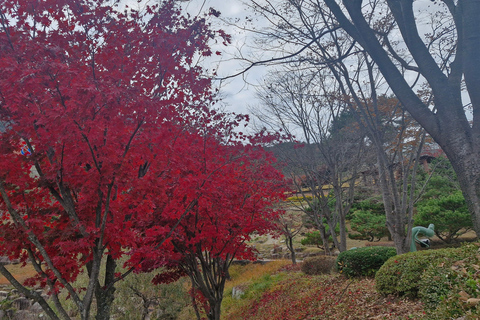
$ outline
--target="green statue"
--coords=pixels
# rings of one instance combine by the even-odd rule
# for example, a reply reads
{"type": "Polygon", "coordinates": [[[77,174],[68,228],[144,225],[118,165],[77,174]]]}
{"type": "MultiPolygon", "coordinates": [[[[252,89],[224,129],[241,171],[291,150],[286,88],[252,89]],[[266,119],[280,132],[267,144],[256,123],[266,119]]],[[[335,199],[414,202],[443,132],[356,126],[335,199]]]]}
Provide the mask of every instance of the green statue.
{"type": "Polygon", "coordinates": [[[416,248],[416,244],[414,243],[418,243],[423,247],[429,247],[431,242],[427,239],[425,240],[421,240],[417,238],[420,233],[427,237],[432,237],[434,234],[434,224],[430,224],[428,228],[423,227],[419,226],[412,228],[412,238],[410,251],[413,252],[417,251],[416,248]]]}

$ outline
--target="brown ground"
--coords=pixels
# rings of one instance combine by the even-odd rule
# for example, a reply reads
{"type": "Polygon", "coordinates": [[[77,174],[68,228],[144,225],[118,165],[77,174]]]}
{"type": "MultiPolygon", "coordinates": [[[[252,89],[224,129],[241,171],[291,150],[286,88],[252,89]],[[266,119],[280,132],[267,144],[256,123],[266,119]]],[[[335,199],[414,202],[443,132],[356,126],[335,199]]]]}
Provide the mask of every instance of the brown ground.
{"type": "MultiPolygon", "coordinates": [[[[33,267],[29,264],[24,267],[23,268],[21,264],[14,264],[16,265],[10,264],[12,265],[7,265],[6,268],[9,272],[13,274],[16,279],[21,283],[28,278],[34,276],[36,273],[33,267]]],[[[8,285],[10,284],[6,278],[2,275],[0,275],[0,285],[8,285]]]]}

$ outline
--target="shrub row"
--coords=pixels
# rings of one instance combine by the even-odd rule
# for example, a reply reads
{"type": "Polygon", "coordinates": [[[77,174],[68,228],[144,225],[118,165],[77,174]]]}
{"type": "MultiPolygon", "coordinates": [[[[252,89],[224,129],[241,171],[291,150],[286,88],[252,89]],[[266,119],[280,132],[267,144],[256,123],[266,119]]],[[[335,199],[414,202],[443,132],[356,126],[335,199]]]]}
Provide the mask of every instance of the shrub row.
{"type": "Polygon", "coordinates": [[[395,248],[389,247],[362,247],[345,251],[339,254],[336,263],[336,270],[348,277],[369,276],[374,276],[378,269],[391,257],[396,255],[396,251],[395,248]]]}
{"type": "Polygon", "coordinates": [[[468,244],[458,248],[422,251],[391,257],[378,271],[375,278],[377,291],[385,295],[392,294],[414,298],[420,298],[424,304],[429,319],[452,319],[463,317],[462,319],[478,319],[480,315],[480,263],[479,244],[468,244]]]}
{"type": "Polygon", "coordinates": [[[427,250],[408,253],[391,258],[380,268],[375,277],[376,287],[378,292],[384,295],[394,294],[401,296],[406,296],[410,298],[418,298],[418,283],[424,271],[428,269],[431,263],[435,259],[441,259],[450,254],[453,249],[441,249],[439,250],[427,250]]]}
{"type": "Polygon", "coordinates": [[[392,294],[412,298],[420,298],[424,304],[428,319],[480,319],[480,244],[466,244],[459,248],[420,251],[401,255],[396,255],[395,249],[390,247],[365,247],[342,252],[335,262],[332,257],[324,256],[306,258],[302,265],[302,272],[311,275],[329,273],[335,263],[337,271],[349,277],[366,276],[375,275],[376,288],[378,292],[384,295],[392,294]]]}
{"type": "Polygon", "coordinates": [[[391,257],[396,255],[396,251],[395,248],[389,247],[365,247],[361,248],[356,248],[340,253],[336,260],[334,257],[326,256],[321,256],[306,258],[302,264],[301,268],[304,273],[310,275],[316,275],[328,273],[332,270],[334,265],[336,271],[348,277],[370,276],[374,276],[378,269],[391,257]]]}

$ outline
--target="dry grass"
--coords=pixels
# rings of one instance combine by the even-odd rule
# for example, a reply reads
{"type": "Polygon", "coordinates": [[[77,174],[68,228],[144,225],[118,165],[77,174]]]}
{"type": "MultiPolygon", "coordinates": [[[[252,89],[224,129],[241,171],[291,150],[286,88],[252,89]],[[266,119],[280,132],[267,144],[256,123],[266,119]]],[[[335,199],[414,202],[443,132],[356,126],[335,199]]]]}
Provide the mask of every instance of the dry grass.
{"type": "Polygon", "coordinates": [[[283,267],[287,265],[291,264],[291,262],[286,260],[277,260],[275,261],[271,261],[264,264],[255,263],[251,263],[247,265],[243,266],[239,265],[234,265],[230,267],[229,272],[232,279],[226,283],[226,289],[230,289],[236,286],[245,284],[245,283],[254,281],[261,278],[267,274],[273,274],[283,267]]]}
{"type": "MultiPolygon", "coordinates": [[[[36,273],[32,265],[28,264],[22,268],[22,264],[16,264],[14,265],[10,264],[12,265],[7,265],[6,268],[20,283],[22,283],[28,278],[32,277],[37,274],[36,273]]],[[[5,276],[0,275],[0,285],[10,285],[9,281],[4,277],[5,276]]]]}
{"type": "Polygon", "coordinates": [[[232,301],[225,305],[222,318],[226,320],[242,320],[246,319],[259,320],[275,319],[282,320],[305,319],[358,319],[421,319],[424,315],[422,303],[415,301],[387,297],[383,297],[376,292],[373,279],[362,279],[350,280],[337,274],[331,275],[307,276],[294,270],[281,277],[258,295],[251,295],[247,293],[244,298],[232,301]]]}

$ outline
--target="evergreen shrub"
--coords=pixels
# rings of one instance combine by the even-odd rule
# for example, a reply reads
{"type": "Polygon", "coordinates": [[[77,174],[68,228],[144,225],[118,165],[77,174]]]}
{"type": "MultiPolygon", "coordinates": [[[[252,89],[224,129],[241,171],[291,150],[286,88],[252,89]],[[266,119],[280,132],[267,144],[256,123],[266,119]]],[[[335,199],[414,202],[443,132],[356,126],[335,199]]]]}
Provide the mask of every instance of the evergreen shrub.
{"type": "Polygon", "coordinates": [[[452,249],[449,255],[431,264],[429,268],[424,271],[419,283],[419,296],[423,303],[429,319],[452,319],[461,318],[467,316],[472,319],[476,319],[480,318],[480,265],[479,244],[468,244],[458,248],[452,249]]]}
{"type": "Polygon", "coordinates": [[[391,257],[396,255],[396,251],[395,248],[389,247],[383,247],[378,246],[374,247],[366,247],[353,249],[340,253],[336,262],[336,270],[348,277],[369,276],[373,276],[382,265],[391,257]]]}
{"type": "Polygon", "coordinates": [[[379,269],[375,276],[376,290],[383,295],[387,295],[392,294],[400,296],[406,296],[410,298],[418,298],[419,282],[425,270],[429,269],[432,264],[435,265],[439,261],[451,255],[454,249],[448,248],[449,249],[429,250],[412,252],[392,257],[379,269]]]}

